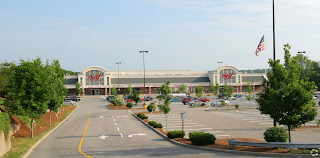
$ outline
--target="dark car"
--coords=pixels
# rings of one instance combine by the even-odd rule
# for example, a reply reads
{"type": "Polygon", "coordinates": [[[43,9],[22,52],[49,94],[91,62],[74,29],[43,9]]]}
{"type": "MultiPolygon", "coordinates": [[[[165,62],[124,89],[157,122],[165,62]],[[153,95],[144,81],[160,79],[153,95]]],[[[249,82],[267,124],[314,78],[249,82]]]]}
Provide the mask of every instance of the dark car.
{"type": "Polygon", "coordinates": [[[218,98],[226,99],[227,97],[227,95],[225,94],[220,94],[219,93],[218,98]]]}
{"type": "Polygon", "coordinates": [[[114,95],[110,95],[106,97],[106,101],[107,99],[108,101],[113,99],[115,96],[114,95]]]}
{"type": "Polygon", "coordinates": [[[152,98],[154,97],[148,96],[146,97],[146,101],[150,101],[154,99],[152,98]]]}

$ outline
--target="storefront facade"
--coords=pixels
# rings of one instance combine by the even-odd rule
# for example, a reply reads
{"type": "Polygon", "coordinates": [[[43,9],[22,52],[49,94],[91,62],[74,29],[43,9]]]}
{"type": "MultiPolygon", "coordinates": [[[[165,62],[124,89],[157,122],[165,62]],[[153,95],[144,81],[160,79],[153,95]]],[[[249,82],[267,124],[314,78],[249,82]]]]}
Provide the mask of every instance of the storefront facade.
{"type": "Polygon", "coordinates": [[[127,94],[127,89],[130,85],[135,90],[140,90],[142,95],[144,91],[144,81],[145,83],[145,94],[159,94],[158,88],[159,88],[170,79],[170,86],[174,92],[179,90],[182,84],[186,87],[188,93],[193,93],[195,90],[195,86],[202,86],[205,88],[204,92],[209,92],[210,83],[216,84],[217,82],[222,88],[225,84],[234,87],[234,93],[240,93],[246,91],[248,83],[252,83],[255,91],[259,91],[263,89],[262,82],[264,78],[264,73],[251,73],[249,74],[240,72],[236,67],[229,65],[220,67],[216,70],[208,71],[200,71],[178,70],[175,71],[169,70],[146,71],[145,80],[144,79],[143,71],[108,71],[102,67],[96,66],[89,67],[85,69],[77,75],[73,76],[65,76],[68,82],[64,85],[69,89],[68,95],[75,95],[75,83],[78,81],[83,89],[82,95],[107,95],[111,93],[111,88],[114,87],[117,89],[119,94],[127,94]]]}

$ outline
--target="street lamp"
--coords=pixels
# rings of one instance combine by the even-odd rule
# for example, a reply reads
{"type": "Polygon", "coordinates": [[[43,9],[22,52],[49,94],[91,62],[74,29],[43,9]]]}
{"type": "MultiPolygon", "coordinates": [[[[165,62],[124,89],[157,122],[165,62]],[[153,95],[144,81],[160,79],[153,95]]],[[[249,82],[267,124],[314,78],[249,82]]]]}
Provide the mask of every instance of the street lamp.
{"type": "Polygon", "coordinates": [[[116,63],[118,66],[118,94],[120,94],[120,90],[119,83],[120,85],[119,78],[119,67],[121,63],[122,62],[116,62],[116,63]]]}
{"type": "Polygon", "coordinates": [[[146,103],[145,96],[145,63],[144,54],[149,52],[147,51],[141,51],[139,52],[143,54],[143,60],[144,74],[144,105],[146,105],[146,104],[145,101],[146,103]]]}
{"type": "Polygon", "coordinates": [[[303,70],[306,64],[306,62],[304,60],[304,55],[303,54],[307,52],[305,51],[299,51],[296,53],[301,54],[302,58],[303,59],[299,58],[298,59],[298,60],[301,59],[301,61],[298,61],[299,66],[300,64],[301,70],[300,81],[303,77],[303,70]]]}
{"type": "Polygon", "coordinates": [[[216,62],[219,64],[219,68],[220,68],[220,64],[224,63],[222,62],[216,62]]]}

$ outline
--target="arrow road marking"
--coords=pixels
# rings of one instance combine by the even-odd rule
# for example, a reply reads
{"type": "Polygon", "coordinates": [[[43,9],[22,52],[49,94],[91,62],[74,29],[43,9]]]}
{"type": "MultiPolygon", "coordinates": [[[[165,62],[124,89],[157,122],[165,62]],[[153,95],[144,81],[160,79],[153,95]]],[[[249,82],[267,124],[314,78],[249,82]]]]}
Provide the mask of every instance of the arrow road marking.
{"type": "Polygon", "coordinates": [[[141,136],[146,135],[147,134],[140,133],[138,134],[132,134],[127,136],[129,137],[133,137],[134,135],[141,136]]]}
{"type": "Polygon", "coordinates": [[[98,137],[101,139],[106,139],[104,138],[109,137],[107,136],[103,135],[98,137]]]}

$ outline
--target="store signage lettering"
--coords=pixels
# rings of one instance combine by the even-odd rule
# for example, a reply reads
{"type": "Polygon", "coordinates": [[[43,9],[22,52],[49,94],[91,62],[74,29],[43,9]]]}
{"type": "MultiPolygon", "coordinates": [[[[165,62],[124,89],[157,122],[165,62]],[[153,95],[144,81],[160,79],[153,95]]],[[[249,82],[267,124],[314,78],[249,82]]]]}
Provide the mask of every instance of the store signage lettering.
{"type": "Polygon", "coordinates": [[[97,75],[95,76],[91,75],[87,78],[92,82],[96,81],[100,81],[100,76],[102,75],[97,75]]]}
{"type": "Polygon", "coordinates": [[[225,79],[223,80],[227,80],[232,79],[233,73],[228,73],[230,74],[224,74],[221,76],[225,79]]]}

